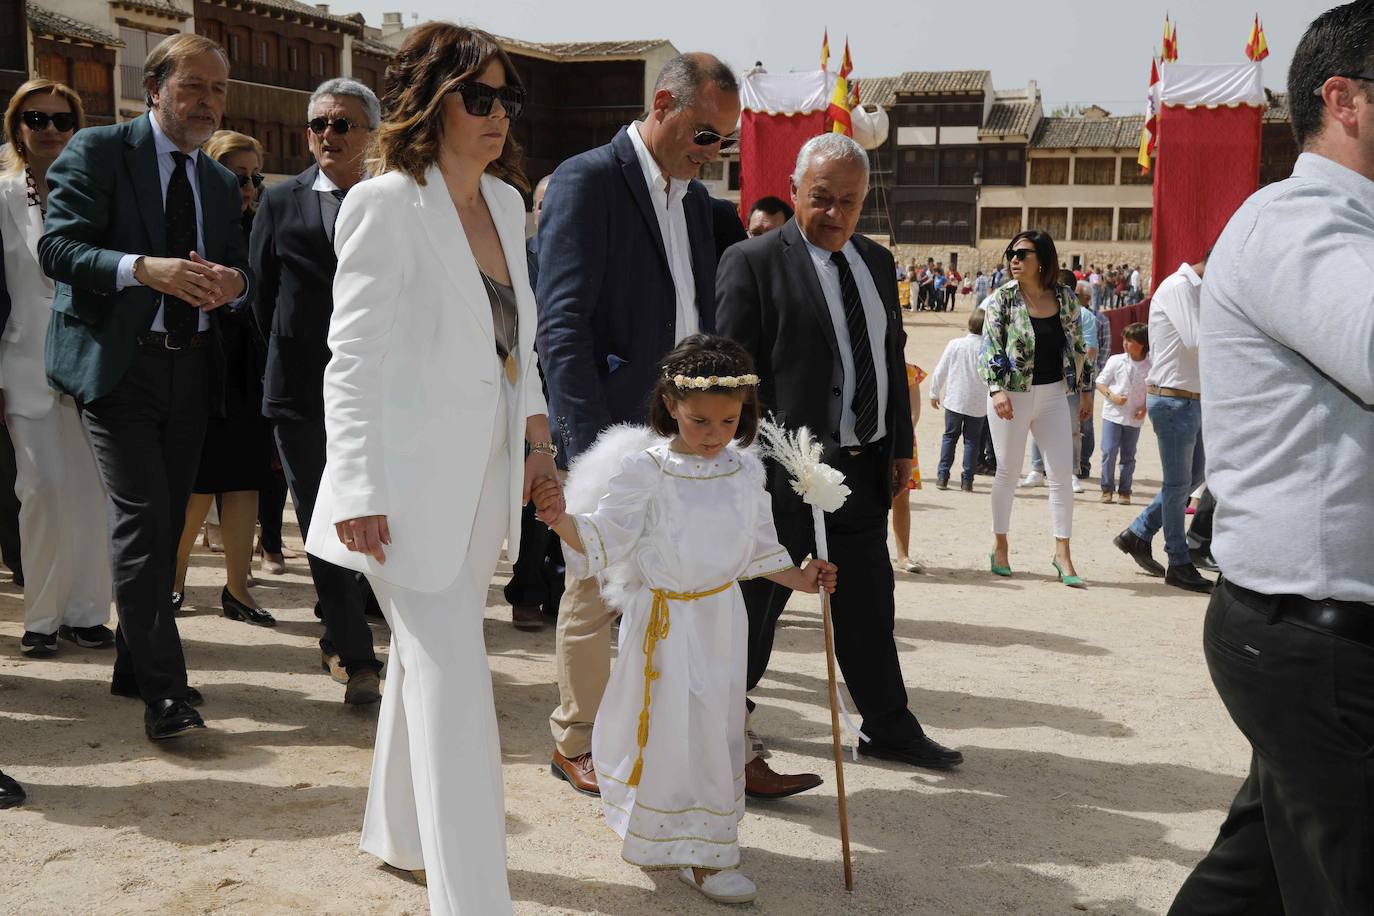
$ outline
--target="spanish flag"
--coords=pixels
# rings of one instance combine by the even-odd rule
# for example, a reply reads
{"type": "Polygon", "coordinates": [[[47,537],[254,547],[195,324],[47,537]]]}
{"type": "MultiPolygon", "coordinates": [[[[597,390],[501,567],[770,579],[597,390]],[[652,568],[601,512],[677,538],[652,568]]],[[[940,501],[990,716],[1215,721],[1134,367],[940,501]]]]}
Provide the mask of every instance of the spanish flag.
{"type": "Polygon", "coordinates": [[[830,54],[828,42],[828,29],[826,29],[823,36],[823,42],[821,52],[821,65],[820,69],[823,71],[827,69],[830,54]]]}
{"type": "Polygon", "coordinates": [[[1246,55],[1251,61],[1258,62],[1266,58],[1269,54],[1264,32],[1261,22],[1256,14],[1252,28],[1246,47],[1246,55]]]}
{"type": "Polygon", "coordinates": [[[853,136],[850,113],[850,101],[848,83],[848,76],[852,70],[852,63],[848,43],[846,38],[844,54],[827,113],[827,118],[833,120],[832,132],[853,136]]]}
{"type": "Polygon", "coordinates": [[[1176,25],[1171,23],[1166,13],[1163,38],[1159,60],[1164,63],[1175,62],[1178,58],[1177,29],[1176,25]]]}

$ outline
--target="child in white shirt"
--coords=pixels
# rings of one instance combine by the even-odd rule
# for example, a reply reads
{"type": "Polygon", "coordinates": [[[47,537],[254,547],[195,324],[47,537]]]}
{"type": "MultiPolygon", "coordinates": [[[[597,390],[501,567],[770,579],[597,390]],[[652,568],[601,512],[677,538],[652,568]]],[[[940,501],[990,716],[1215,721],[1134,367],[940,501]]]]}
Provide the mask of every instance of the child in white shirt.
{"type": "Polygon", "coordinates": [[[933,373],[930,391],[932,408],[944,408],[945,424],[937,473],[937,489],[947,489],[957,443],[961,435],[965,441],[961,481],[961,490],[972,492],[974,474],[982,453],[982,444],[986,429],[988,390],[978,371],[978,359],[985,313],[975,308],[970,315],[967,326],[969,333],[948,343],[933,373]]]}
{"type": "Polygon", "coordinates": [[[1114,491],[1121,505],[1130,505],[1137,446],[1146,413],[1147,378],[1150,368],[1148,326],[1138,322],[1128,325],[1123,332],[1123,345],[1126,352],[1110,357],[1098,377],[1096,387],[1105,397],[1102,413],[1103,418],[1101,487],[1103,503],[1112,503],[1114,491]],[[1114,479],[1118,454],[1120,459],[1120,482],[1114,479]]]}

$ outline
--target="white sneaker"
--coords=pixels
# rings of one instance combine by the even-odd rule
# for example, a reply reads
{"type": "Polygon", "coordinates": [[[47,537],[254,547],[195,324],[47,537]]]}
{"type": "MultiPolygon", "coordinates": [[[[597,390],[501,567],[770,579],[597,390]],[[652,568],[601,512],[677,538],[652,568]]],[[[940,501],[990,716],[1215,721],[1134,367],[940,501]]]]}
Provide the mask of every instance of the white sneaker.
{"type": "Polygon", "coordinates": [[[1084,492],[1082,485],[1077,477],[1071,477],[1071,488],[1073,493],[1080,494],[1084,492]]]}
{"type": "Polygon", "coordinates": [[[1044,474],[1039,471],[1033,470],[1020,481],[1019,486],[1024,487],[1031,487],[1044,486],[1046,478],[1044,474]]]}
{"type": "Polygon", "coordinates": [[[711,900],[722,903],[750,903],[757,897],[757,887],[752,881],[737,870],[729,870],[719,871],[706,877],[702,883],[697,884],[692,867],[678,870],[680,879],[694,888],[711,900]]]}

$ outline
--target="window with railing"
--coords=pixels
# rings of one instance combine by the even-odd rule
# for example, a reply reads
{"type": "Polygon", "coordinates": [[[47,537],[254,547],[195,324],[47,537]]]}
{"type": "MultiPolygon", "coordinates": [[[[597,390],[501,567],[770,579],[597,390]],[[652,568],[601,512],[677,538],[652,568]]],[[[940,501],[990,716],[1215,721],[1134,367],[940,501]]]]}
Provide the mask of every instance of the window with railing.
{"type": "Polygon", "coordinates": [[[982,173],[984,186],[1024,186],[1026,182],[1025,153],[1022,147],[991,147],[983,151],[984,159],[982,173]]]}
{"type": "Polygon", "coordinates": [[[1074,185],[1112,185],[1116,183],[1117,157],[1077,157],[1074,164],[1074,185]]]}
{"type": "Polygon", "coordinates": [[[1030,183],[1034,185],[1067,185],[1069,181],[1069,170],[1070,160],[1065,157],[1056,157],[1052,158],[1035,158],[1030,160],[1030,183]]]}
{"type": "Polygon", "coordinates": [[[972,185],[974,175],[979,172],[978,151],[976,147],[956,148],[944,148],[940,150],[940,169],[939,184],[946,186],[961,186],[972,185]]]}
{"type": "Polygon", "coordinates": [[[1121,241],[1148,241],[1152,239],[1152,208],[1120,208],[1118,238],[1121,241]]]}
{"type": "Polygon", "coordinates": [[[165,36],[161,34],[121,25],[118,35],[125,45],[121,57],[124,62],[120,66],[120,90],[122,98],[133,99],[144,99],[142,63],[150,52],[165,36]]]}
{"type": "Polygon", "coordinates": [[[905,244],[938,244],[969,245],[973,244],[972,231],[973,208],[971,203],[955,201],[912,201],[899,204],[895,207],[893,231],[893,242],[905,244]]]}
{"type": "Polygon", "coordinates": [[[1153,171],[1143,173],[1135,157],[1121,157],[1120,162],[1120,184],[1125,185],[1151,185],[1153,181],[1153,171]]]}
{"type": "Polygon", "coordinates": [[[288,47],[288,69],[292,71],[299,71],[299,49],[294,46],[288,47]]]}
{"type": "Polygon", "coordinates": [[[1073,241],[1108,241],[1112,239],[1113,208],[1088,208],[1080,207],[1074,209],[1073,222],[1073,241]]]}
{"type": "Polygon", "coordinates": [[[1065,240],[1067,236],[1067,208],[1041,208],[1037,207],[1029,209],[1027,228],[1038,229],[1046,233],[1056,240],[1065,240]]]}
{"type": "Polygon", "coordinates": [[[741,186],[741,164],[739,159],[731,159],[728,164],[728,174],[727,189],[733,191],[739,191],[741,186]]]}
{"type": "Polygon", "coordinates": [[[981,209],[980,220],[980,237],[985,240],[1008,240],[1022,230],[1022,209],[1018,207],[989,207],[981,209]]]}
{"type": "Polygon", "coordinates": [[[916,185],[935,185],[937,178],[937,151],[929,148],[908,148],[899,150],[899,156],[897,173],[899,185],[907,186],[916,185]]]}

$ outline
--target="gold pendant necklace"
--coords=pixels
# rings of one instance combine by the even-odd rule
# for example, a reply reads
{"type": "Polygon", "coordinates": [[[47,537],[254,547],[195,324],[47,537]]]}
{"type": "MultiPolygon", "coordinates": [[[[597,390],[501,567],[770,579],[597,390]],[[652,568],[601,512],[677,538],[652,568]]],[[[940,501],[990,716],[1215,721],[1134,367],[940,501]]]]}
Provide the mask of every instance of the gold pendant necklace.
{"type": "MultiPolygon", "coordinates": [[[[479,266],[479,272],[488,288],[489,294],[497,304],[495,311],[500,316],[502,337],[507,338],[512,337],[506,325],[506,311],[495,283],[479,266]]],[[[497,344],[497,351],[498,359],[502,359],[504,371],[509,383],[514,387],[518,378],[518,365],[512,353],[507,350],[503,359],[501,352],[502,347],[498,339],[497,344]]]]}

